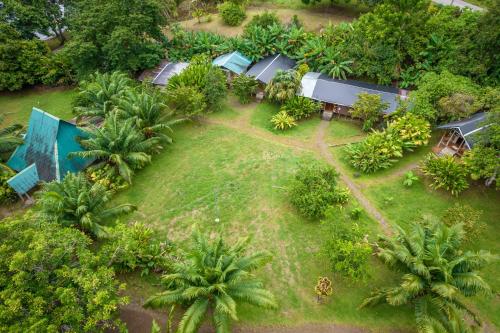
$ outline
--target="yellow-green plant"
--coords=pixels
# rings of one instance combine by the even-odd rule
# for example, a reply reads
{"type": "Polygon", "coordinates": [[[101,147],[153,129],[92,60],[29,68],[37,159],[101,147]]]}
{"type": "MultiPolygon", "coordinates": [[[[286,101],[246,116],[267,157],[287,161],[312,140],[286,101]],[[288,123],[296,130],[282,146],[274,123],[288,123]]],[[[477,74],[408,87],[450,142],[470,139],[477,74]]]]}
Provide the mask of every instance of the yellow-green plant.
{"type": "Polygon", "coordinates": [[[275,129],[284,130],[297,126],[295,119],[286,112],[284,111],[280,111],[271,118],[271,122],[274,126],[275,129]]]}

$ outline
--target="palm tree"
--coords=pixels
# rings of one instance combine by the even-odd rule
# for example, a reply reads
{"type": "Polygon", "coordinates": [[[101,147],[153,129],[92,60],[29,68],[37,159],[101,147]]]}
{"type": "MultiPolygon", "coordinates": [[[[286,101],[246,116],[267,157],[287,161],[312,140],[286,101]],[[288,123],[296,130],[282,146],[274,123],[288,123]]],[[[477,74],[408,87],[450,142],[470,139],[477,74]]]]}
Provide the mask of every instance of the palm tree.
{"type": "Polygon", "coordinates": [[[341,78],[345,80],[347,73],[352,73],[352,69],[349,67],[353,64],[353,60],[345,60],[341,59],[340,53],[331,48],[326,50],[324,56],[320,59],[319,72],[327,74],[334,78],[341,78]]]}
{"type": "MultiPolygon", "coordinates": [[[[0,154],[8,153],[15,149],[19,145],[23,143],[23,139],[20,135],[20,130],[24,127],[18,124],[14,124],[1,129],[0,130],[0,154]]],[[[0,162],[0,168],[6,170],[11,170],[4,164],[0,162]]],[[[4,117],[0,115],[0,125],[4,121],[4,117]]],[[[1,156],[0,157],[0,161],[2,161],[1,156]]]]}
{"type": "Polygon", "coordinates": [[[124,120],[120,118],[117,112],[112,112],[107,118],[103,125],[100,129],[92,125],[90,130],[85,130],[88,138],[80,141],[81,145],[87,150],[78,152],[70,153],[70,157],[74,156],[84,158],[94,158],[104,163],[111,165],[118,174],[130,184],[134,170],[142,168],[151,161],[151,153],[158,153],[162,148],[157,137],[146,138],[141,131],[136,128],[134,118],[124,120]]]}
{"type": "Polygon", "coordinates": [[[476,325],[480,326],[481,322],[477,315],[464,304],[463,297],[473,296],[479,293],[490,293],[490,288],[479,274],[479,270],[495,258],[489,252],[483,251],[475,252],[462,250],[460,246],[464,237],[464,231],[460,224],[448,227],[441,223],[428,221],[422,224],[413,224],[408,232],[398,227],[398,235],[392,239],[383,237],[378,255],[388,266],[403,273],[400,285],[375,291],[361,306],[370,306],[381,303],[387,303],[394,306],[409,304],[414,304],[417,327],[419,332],[470,332],[476,325]],[[474,326],[470,327],[464,319],[465,315],[471,318],[474,326]]]}
{"type": "Polygon", "coordinates": [[[237,320],[237,304],[246,303],[265,308],[276,308],[276,302],[274,296],[268,291],[264,289],[262,283],[251,273],[269,262],[270,256],[264,252],[259,252],[249,255],[245,255],[248,244],[248,238],[242,238],[230,247],[219,237],[211,243],[204,235],[195,230],[192,236],[192,246],[188,253],[188,260],[174,265],[174,273],[163,276],[163,281],[167,290],[159,293],[147,300],[146,306],[156,308],[179,304],[189,306],[179,324],[177,333],[195,333],[209,311],[212,315],[212,319],[218,333],[230,332],[230,320],[237,320]]]}
{"type": "Polygon", "coordinates": [[[174,115],[173,111],[167,109],[167,107],[162,101],[162,97],[157,90],[145,91],[138,92],[130,90],[126,92],[125,97],[118,102],[117,108],[121,115],[126,118],[134,118],[136,127],[142,131],[146,138],[158,137],[163,141],[171,143],[173,139],[164,132],[166,131],[173,133],[171,126],[184,120],[185,119],[173,119],[174,115]]]}
{"type": "Polygon", "coordinates": [[[61,182],[53,181],[44,185],[39,198],[38,205],[41,216],[47,219],[61,224],[67,226],[75,226],[83,231],[92,233],[95,237],[102,237],[107,235],[105,224],[120,216],[136,210],[135,206],[128,204],[123,204],[109,208],[108,204],[111,197],[112,193],[99,183],[90,183],[82,173],[74,174],[68,173],[61,182]]]}
{"type": "Polygon", "coordinates": [[[270,81],[265,90],[268,97],[282,103],[283,102],[294,97],[299,89],[301,82],[301,78],[299,74],[294,70],[285,70],[287,71],[278,70],[273,79],[270,81]]]}
{"type": "Polygon", "coordinates": [[[104,118],[109,113],[131,85],[131,79],[124,73],[116,71],[112,73],[106,73],[102,74],[97,72],[89,77],[89,80],[82,82],[79,94],[77,98],[79,105],[75,107],[75,112],[79,118],[86,117],[100,117],[104,118]]]}

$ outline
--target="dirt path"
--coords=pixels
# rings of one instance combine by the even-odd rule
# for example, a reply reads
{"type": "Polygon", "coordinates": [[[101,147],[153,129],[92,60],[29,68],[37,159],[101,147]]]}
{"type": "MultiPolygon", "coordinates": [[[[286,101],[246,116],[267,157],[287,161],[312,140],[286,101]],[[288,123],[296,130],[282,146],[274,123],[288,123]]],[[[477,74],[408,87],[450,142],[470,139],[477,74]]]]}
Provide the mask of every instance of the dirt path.
{"type": "Polygon", "coordinates": [[[315,142],[318,147],[322,157],[326,162],[332,166],[339,172],[341,180],[347,185],[353,195],[363,207],[367,213],[377,220],[385,234],[391,234],[391,230],[390,226],[379,211],[361,191],[359,187],[345,173],[341,172],[342,167],[333,157],[329,149],[329,145],[324,140],[326,130],[330,122],[322,120],[318,128],[315,140],[315,142]]]}

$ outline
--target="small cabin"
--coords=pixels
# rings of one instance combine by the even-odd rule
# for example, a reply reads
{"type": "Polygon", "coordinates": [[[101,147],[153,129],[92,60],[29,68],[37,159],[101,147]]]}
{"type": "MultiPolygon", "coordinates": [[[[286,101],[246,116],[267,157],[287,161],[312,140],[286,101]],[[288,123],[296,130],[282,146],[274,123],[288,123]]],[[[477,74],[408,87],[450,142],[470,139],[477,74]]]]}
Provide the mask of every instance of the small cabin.
{"type": "Polygon", "coordinates": [[[141,81],[147,80],[151,80],[154,85],[166,86],[170,78],[175,75],[179,74],[190,64],[185,62],[170,62],[167,60],[162,60],[158,66],[153,69],[146,70],[142,72],[138,79],[141,81]]]}
{"type": "Polygon", "coordinates": [[[81,171],[93,162],[93,160],[75,157],[71,158],[68,156],[70,153],[84,150],[78,142],[78,137],[84,137],[85,133],[74,124],[60,119],[48,113],[33,107],[27,132],[21,145],[17,147],[8,161],[7,165],[18,173],[7,181],[7,182],[16,192],[21,197],[34,187],[41,181],[49,182],[55,180],[60,181],[69,172],[75,173],[81,171]]]}
{"type": "Polygon", "coordinates": [[[313,99],[322,103],[322,117],[326,120],[331,120],[334,115],[351,117],[351,115],[349,111],[357,100],[360,93],[379,94],[382,100],[390,105],[383,113],[389,114],[395,111],[398,106],[399,99],[404,99],[405,95],[400,92],[397,88],[372,84],[359,81],[334,79],[322,73],[308,72],[303,77],[301,83],[301,88],[299,95],[313,99]]]}
{"type": "Polygon", "coordinates": [[[218,57],[213,60],[213,65],[217,66],[222,68],[225,73],[226,73],[228,82],[231,82],[235,75],[239,75],[246,72],[248,68],[252,62],[249,58],[237,51],[231,53],[225,54],[218,57]]]}
{"type": "Polygon", "coordinates": [[[480,112],[467,119],[452,122],[437,127],[438,129],[445,130],[440,140],[433,150],[437,155],[450,155],[460,157],[468,150],[472,149],[477,139],[477,134],[489,126],[485,124],[486,118],[486,112],[480,112]]]}
{"type": "Polygon", "coordinates": [[[287,57],[281,54],[276,54],[271,56],[266,57],[253,65],[248,71],[245,75],[253,77],[259,82],[259,87],[257,95],[263,97],[264,95],[265,86],[271,81],[279,70],[285,71],[292,69],[296,66],[296,62],[294,60],[287,57]]]}

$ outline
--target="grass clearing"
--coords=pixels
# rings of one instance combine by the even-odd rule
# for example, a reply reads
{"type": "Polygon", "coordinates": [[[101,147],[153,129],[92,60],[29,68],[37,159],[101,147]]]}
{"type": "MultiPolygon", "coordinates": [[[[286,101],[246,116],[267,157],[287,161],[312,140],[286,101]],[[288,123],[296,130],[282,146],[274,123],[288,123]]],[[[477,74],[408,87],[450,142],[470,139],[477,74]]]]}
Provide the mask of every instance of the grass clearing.
{"type": "Polygon", "coordinates": [[[328,136],[324,139],[328,142],[332,144],[344,143],[345,142],[357,141],[361,139],[368,134],[361,130],[361,122],[349,119],[337,118],[331,119],[331,121],[327,135],[328,136]]]}
{"type": "Polygon", "coordinates": [[[33,88],[24,90],[17,92],[5,92],[0,94],[0,114],[5,116],[4,125],[16,123],[27,125],[33,107],[37,107],[62,119],[67,120],[73,118],[71,103],[77,92],[71,88],[67,89],[59,88],[33,88]]]}

